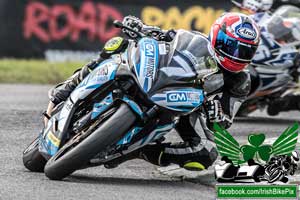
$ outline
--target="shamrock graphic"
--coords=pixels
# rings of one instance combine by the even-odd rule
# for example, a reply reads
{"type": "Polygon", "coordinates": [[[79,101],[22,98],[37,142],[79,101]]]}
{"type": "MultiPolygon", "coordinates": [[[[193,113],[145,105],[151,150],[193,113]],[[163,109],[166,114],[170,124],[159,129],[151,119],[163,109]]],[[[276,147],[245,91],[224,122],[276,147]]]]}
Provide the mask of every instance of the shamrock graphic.
{"type": "Polygon", "coordinates": [[[263,134],[250,134],[248,137],[248,141],[250,145],[242,145],[240,149],[243,155],[244,160],[247,161],[254,158],[256,154],[257,161],[258,159],[257,154],[259,155],[260,159],[267,162],[269,159],[272,153],[272,146],[268,145],[262,145],[265,139],[265,135],[263,134]]]}
{"type": "Polygon", "coordinates": [[[249,144],[241,146],[227,130],[215,123],[213,129],[214,127],[214,140],[216,144],[218,152],[221,156],[226,157],[236,166],[246,162],[251,159],[255,159],[257,161],[263,161],[267,162],[271,156],[284,155],[290,155],[295,149],[298,137],[299,129],[298,123],[296,123],[292,126],[287,128],[276,140],[272,145],[262,145],[265,140],[265,136],[263,133],[255,134],[253,133],[248,136],[248,140],[249,144]]]}

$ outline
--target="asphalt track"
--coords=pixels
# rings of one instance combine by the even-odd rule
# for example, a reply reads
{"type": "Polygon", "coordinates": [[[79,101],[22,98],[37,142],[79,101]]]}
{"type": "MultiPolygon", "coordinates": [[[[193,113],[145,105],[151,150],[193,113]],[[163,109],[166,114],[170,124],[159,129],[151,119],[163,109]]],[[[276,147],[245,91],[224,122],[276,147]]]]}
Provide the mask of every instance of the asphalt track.
{"type": "MultiPolygon", "coordinates": [[[[117,168],[108,170],[103,167],[92,168],[78,171],[68,178],[63,181],[51,181],[41,173],[33,173],[28,171],[23,167],[22,160],[22,152],[26,145],[31,142],[41,128],[41,114],[47,103],[47,92],[50,86],[25,85],[5,85],[0,85],[0,199],[24,199],[28,200],[37,199],[93,199],[97,200],[104,199],[129,199],[133,200],[156,199],[215,199],[215,183],[211,171],[199,173],[192,173],[181,170],[175,170],[174,174],[169,168],[159,168],[140,160],[135,160],[122,164],[117,168]],[[182,176],[189,177],[185,179],[177,178],[182,176]]],[[[284,113],[274,118],[268,117],[264,113],[258,112],[249,118],[237,119],[235,123],[229,131],[238,139],[245,140],[247,135],[251,132],[259,132],[266,133],[268,139],[277,137],[287,127],[300,119],[300,112],[294,112],[284,113]]],[[[175,132],[171,132],[169,137],[173,140],[176,139],[175,132]]],[[[298,183],[300,178],[295,177],[292,181],[298,183]]]]}

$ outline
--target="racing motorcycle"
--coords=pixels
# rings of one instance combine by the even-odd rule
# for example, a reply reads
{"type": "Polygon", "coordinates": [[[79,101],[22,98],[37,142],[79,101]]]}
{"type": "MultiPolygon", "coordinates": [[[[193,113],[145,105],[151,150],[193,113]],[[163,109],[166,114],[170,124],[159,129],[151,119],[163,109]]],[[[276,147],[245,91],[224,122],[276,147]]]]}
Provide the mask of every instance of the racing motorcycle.
{"type": "Polygon", "coordinates": [[[66,101],[57,105],[47,125],[39,136],[25,150],[23,154],[24,166],[32,171],[44,171],[48,178],[58,180],[65,178],[76,170],[101,165],[107,166],[117,162],[131,153],[137,151],[147,144],[162,142],[166,133],[172,130],[179,116],[203,109],[202,104],[205,99],[205,94],[200,80],[213,73],[215,69],[210,69],[206,63],[201,45],[195,43],[203,43],[203,35],[196,35],[183,30],[178,31],[172,42],[167,43],[145,35],[142,31],[137,31],[115,20],[116,27],[130,31],[136,35],[137,39],[130,40],[128,48],[125,52],[113,55],[108,59],[97,66],[77,87],[66,101]],[[196,72],[194,62],[191,58],[202,60],[196,72]]]}
{"type": "MultiPolygon", "coordinates": [[[[251,91],[248,98],[241,107],[238,114],[240,116],[246,116],[255,110],[267,108],[267,113],[270,115],[276,115],[281,111],[287,111],[291,109],[300,109],[300,97],[299,78],[300,54],[299,50],[300,44],[300,9],[294,6],[282,6],[275,11],[272,16],[261,20],[259,23],[261,26],[261,42],[253,59],[251,64],[248,68],[251,75],[251,91]]],[[[254,17],[262,18],[267,13],[257,13],[254,17]]]]}

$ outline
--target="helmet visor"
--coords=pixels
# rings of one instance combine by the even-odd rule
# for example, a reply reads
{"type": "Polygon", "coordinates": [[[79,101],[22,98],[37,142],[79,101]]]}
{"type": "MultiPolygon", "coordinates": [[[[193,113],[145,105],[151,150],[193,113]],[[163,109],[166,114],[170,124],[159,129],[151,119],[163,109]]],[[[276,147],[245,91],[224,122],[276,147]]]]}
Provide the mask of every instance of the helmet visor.
{"type": "Polygon", "coordinates": [[[247,63],[251,62],[252,59],[256,51],[257,47],[257,45],[253,45],[245,43],[242,42],[225,34],[221,29],[218,33],[215,48],[218,53],[225,57],[227,57],[232,60],[239,62],[243,62],[247,63]]]}

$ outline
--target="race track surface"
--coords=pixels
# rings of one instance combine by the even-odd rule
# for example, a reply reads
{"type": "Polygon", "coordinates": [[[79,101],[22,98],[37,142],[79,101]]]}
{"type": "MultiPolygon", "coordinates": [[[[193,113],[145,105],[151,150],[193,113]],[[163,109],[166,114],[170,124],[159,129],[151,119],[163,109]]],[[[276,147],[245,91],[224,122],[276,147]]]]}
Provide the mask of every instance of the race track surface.
{"type": "MultiPolygon", "coordinates": [[[[37,135],[42,126],[41,115],[47,104],[47,92],[50,86],[23,85],[5,85],[0,85],[0,164],[1,168],[0,173],[0,199],[24,199],[28,200],[39,199],[93,199],[97,200],[104,199],[129,199],[133,200],[156,199],[215,199],[215,193],[213,177],[211,173],[204,173],[193,180],[182,180],[160,172],[163,171],[152,165],[140,160],[136,160],[130,161],[121,165],[117,168],[108,170],[103,167],[92,168],[78,171],[71,176],[62,181],[51,181],[41,173],[34,173],[30,172],[23,167],[22,160],[22,151],[37,135]]],[[[238,119],[229,131],[236,137],[244,141],[250,132],[262,132],[267,134],[267,138],[276,138],[287,126],[292,124],[300,118],[300,112],[293,112],[285,113],[275,118],[268,117],[262,113],[258,112],[249,118],[238,119]]],[[[171,132],[169,137],[176,140],[175,132],[171,132]]]]}

